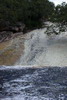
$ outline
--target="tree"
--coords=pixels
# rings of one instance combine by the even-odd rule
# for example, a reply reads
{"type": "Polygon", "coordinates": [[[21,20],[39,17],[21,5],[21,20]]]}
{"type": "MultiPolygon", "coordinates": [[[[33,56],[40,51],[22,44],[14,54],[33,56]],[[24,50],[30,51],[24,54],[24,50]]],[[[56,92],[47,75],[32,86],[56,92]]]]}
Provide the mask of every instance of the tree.
{"type": "Polygon", "coordinates": [[[21,21],[19,22],[25,23],[27,27],[32,28],[38,27],[41,26],[42,20],[42,19],[47,20],[50,18],[51,18],[52,15],[54,10],[54,4],[53,3],[48,1],[49,0],[3,0],[5,1],[1,0],[0,1],[0,21],[3,21],[1,20],[6,21],[10,21],[8,22],[12,25],[16,24],[16,22],[21,21]]]}

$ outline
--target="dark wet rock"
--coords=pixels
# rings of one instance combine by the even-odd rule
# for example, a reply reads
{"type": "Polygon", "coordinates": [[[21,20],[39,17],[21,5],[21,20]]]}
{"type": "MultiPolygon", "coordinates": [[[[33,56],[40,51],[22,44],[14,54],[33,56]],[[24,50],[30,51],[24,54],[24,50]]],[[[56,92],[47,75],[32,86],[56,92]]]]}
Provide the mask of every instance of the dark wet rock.
{"type": "Polygon", "coordinates": [[[17,25],[17,26],[19,30],[19,31],[23,32],[23,31],[25,28],[25,24],[23,23],[18,22],[17,25]]]}
{"type": "Polygon", "coordinates": [[[16,34],[19,33],[19,35],[21,31],[22,33],[25,28],[25,24],[20,22],[18,22],[14,25],[10,25],[10,23],[6,21],[5,22],[3,21],[1,22],[0,20],[0,42],[3,42],[5,40],[9,40],[10,38],[13,39],[11,38],[15,36],[16,35],[13,36],[13,34],[16,34]]]}
{"type": "Polygon", "coordinates": [[[53,34],[57,35],[61,33],[62,32],[66,32],[67,30],[67,26],[65,24],[61,23],[52,23],[48,25],[48,23],[45,23],[45,27],[47,28],[46,33],[48,35],[52,35],[53,34]]]}
{"type": "Polygon", "coordinates": [[[23,32],[24,28],[25,28],[25,24],[21,23],[17,23],[15,26],[11,26],[9,27],[9,31],[12,31],[14,33],[19,32],[23,32]]]}
{"type": "Polygon", "coordinates": [[[16,32],[23,31],[25,27],[25,24],[20,22],[15,23],[15,25],[11,25],[9,21],[0,21],[0,32],[5,31],[9,31],[16,32]]]}
{"type": "Polygon", "coordinates": [[[8,38],[11,38],[11,34],[12,36],[13,32],[7,31],[4,31],[0,32],[0,42],[2,42],[10,39],[8,38]]]}
{"type": "Polygon", "coordinates": [[[8,21],[2,21],[4,20],[0,21],[0,32],[4,31],[8,31],[9,30],[10,22],[8,21]]]}

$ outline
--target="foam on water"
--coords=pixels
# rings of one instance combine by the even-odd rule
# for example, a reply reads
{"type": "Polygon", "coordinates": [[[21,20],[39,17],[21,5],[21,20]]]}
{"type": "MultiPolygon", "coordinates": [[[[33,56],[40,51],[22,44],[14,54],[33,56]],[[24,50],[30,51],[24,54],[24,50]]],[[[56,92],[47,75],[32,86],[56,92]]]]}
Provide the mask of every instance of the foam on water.
{"type": "MultiPolygon", "coordinates": [[[[53,34],[50,36],[49,37],[46,33],[45,35],[46,31],[47,28],[42,28],[44,29],[38,29],[33,31],[29,33],[28,33],[27,37],[29,38],[25,41],[25,48],[24,55],[21,56],[20,60],[17,61],[16,65],[26,65],[41,66],[67,66],[67,31],[65,32],[61,32],[61,34],[57,35],[53,34]]],[[[46,23],[50,26],[53,24],[48,22],[46,23]]],[[[58,32],[58,27],[56,29],[58,32]]]]}
{"type": "Polygon", "coordinates": [[[20,69],[27,68],[31,68],[35,66],[30,65],[23,65],[25,66],[20,65],[10,66],[1,65],[3,66],[0,66],[0,70],[4,70],[11,69],[20,69]]]}
{"type": "Polygon", "coordinates": [[[60,67],[49,68],[45,67],[47,68],[36,68],[20,69],[21,70],[14,69],[7,71],[9,70],[1,70],[0,73],[0,84],[1,86],[2,84],[2,89],[0,85],[0,89],[0,100],[66,100],[67,96],[67,76],[66,78],[67,74],[67,68],[58,68],[60,67]],[[3,81],[2,79],[3,77],[3,81]]]}

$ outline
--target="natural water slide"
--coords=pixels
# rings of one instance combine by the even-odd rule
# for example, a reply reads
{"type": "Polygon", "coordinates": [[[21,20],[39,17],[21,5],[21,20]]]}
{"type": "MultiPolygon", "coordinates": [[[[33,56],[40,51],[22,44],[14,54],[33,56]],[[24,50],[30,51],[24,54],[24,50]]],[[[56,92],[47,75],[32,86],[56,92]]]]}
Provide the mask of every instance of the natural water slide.
{"type": "MultiPolygon", "coordinates": [[[[0,100],[67,100],[67,67],[64,66],[67,66],[67,30],[65,25],[65,31],[61,32],[60,30],[59,32],[59,27],[52,23],[48,22],[47,21],[45,28],[39,29],[37,29],[26,34],[25,38],[22,36],[19,37],[14,39],[11,43],[11,46],[8,46],[8,51],[10,48],[9,47],[11,47],[16,50],[15,51],[14,53],[12,50],[10,51],[15,57],[20,51],[20,56],[12,66],[8,66],[4,65],[3,67],[1,64],[0,69],[0,100]],[[24,49],[22,47],[23,45],[24,49]]],[[[10,57],[12,57],[11,55],[10,57]]]]}
{"type": "Polygon", "coordinates": [[[67,66],[67,31],[63,32],[61,31],[59,34],[59,27],[57,25],[47,22],[47,26],[49,26],[49,30],[48,28],[37,29],[27,34],[27,38],[24,45],[25,45],[24,55],[21,55],[20,59],[16,62],[16,65],[26,65],[41,66],[61,66],[59,67],[63,66],[67,66]],[[57,36],[54,32],[53,34],[53,30],[56,32],[58,32],[58,34],[57,36]]]}

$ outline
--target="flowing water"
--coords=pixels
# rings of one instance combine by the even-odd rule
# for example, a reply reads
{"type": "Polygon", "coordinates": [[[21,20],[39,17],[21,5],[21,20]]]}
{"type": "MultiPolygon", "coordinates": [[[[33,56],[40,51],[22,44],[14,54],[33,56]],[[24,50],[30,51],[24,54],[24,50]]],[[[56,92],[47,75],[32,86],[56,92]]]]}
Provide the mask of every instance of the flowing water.
{"type": "MultiPolygon", "coordinates": [[[[64,32],[60,32],[62,33],[57,35],[53,33],[52,34],[54,28],[55,28],[57,34],[58,31],[59,33],[59,28],[57,27],[52,27],[51,26],[50,30],[47,28],[38,29],[31,32],[27,34],[27,37],[25,41],[25,46],[24,55],[21,54],[21,56],[19,60],[15,63],[15,66],[0,66],[0,100],[67,100],[67,67],[64,66],[67,66],[67,30],[64,32]],[[56,67],[50,67],[52,66],[58,66],[56,67]],[[52,33],[51,34],[48,34],[48,33],[52,33]],[[40,66],[44,66],[44,67],[42,67],[40,66]],[[45,66],[49,66],[47,67],[45,67],[45,66]],[[46,31],[47,33],[46,35],[46,31]]],[[[48,23],[49,26],[53,25],[51,24],[53,23],[48,23]]]]}
{"type": "Polygon", "coordinates": [[[25,46],[24,55],[21,55],[20,61],[19,59],[16,64],[17,65],[27,65],[42,66],[67,66],[67,30],[64,32],[60,32],[62,33],[57,35],[51,32],[54,30],[57,32],[59,31],[59,27],[55,26],[53,29],[53,26],[50,26],[53,24],[49,23],[48,22],[48,26],[50,27],[50,31],[48,28],[38,29],[33,31],[29,33],[28,32],[27,39],[25,42],[25,46]],[[46,32],[47,30],[47,33],[51,33],[51,35],[47,35],[46,32]]]}
{"type": "Polygon", "coordinates": [[[49,68],[50,67],[42,68],[7,68],[5,67],[3,68],[4,67],[0,68],[0,100],[67,100],[67,68],[56,67],[52,68],[51,67],[49,68]]]}

